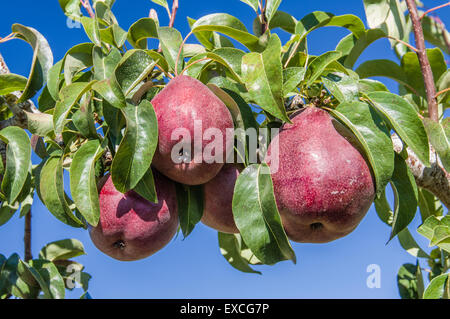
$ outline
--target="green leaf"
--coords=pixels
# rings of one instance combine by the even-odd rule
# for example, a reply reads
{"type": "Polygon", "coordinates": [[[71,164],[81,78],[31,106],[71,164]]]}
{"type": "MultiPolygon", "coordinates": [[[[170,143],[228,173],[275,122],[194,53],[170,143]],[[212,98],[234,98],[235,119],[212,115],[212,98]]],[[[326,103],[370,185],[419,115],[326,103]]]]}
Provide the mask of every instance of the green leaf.
{"type": "MultiPolygon", "coordinates": [[[[221,13],[217,13],[204,16],[196,21],[191,27],[193,33],[196,33],[204,31],[215,31],[226,35],[236,40],[241,43],[249,49],[253,51],[261,52],[264,48],[259,42],[259,38],[249,33],[248,32],[245,26],[241,21],[234,17],[228,14],[221,13]]],[[[201,43],[206,46],[204,42],[201,43]]]]}
{"type": "Polygon", "coordinates": [[[391,184],[393,188],[395,201],[394,216],[390,238],[389,241],[397,235],[397,234],[408,226],[414,218],[418,204],[418,192],[416,182],[405,161],[400,155],[395,154],[395,168],[392,177],[391,184]]]}
{"type": "MultiPolygon", "coordinates": [[[[371,29],[378,28],[382,29],[387,35],[397,39],[408,41],[409,31],[405,19],[404,10],[402,10],[399,0],[363,0],[368,24],[371,29]]],[[[392,46],[398,43],[394,40],[390,40],[392,46]]]]}
{"type": "Polygon", "coordinates": [[[93,65],[93,60],[92,55],[94,44],[92,43],[83,43],[75,46],[70,49],[66,54],[63,61],[64,78],[67,85],[71,84],[75,75],[79,72],[85,70],[93,65]]]}
{"type": "Polygon", "coordinates": [[[114,75],[114,71],[116,67],[119,63],[122,57],[120,51],[116,48],[112,48],[108,54],[104,53],[101,47],[94,47],[92,57],[93,55],[93,66],[95,71],[94,74],[94,79],[100,81],[104,80],[109,79],[114,75]]]}
{"type": "Polygon", "coordinates": [[[167,27],[158,27],[158,34],[163,54],[172,70],[175,70],[175,64],[178,63],[177,69],[180,73],[183,68],[184,64],[183,55],[183,49],[181,52],[179,60],[177,61],[178,54],[183,41],[183,39],[179,31],[173,28],[167,27]]]}
{"type": "MultiPolygon", "coordinates": [[[[419,61],[417,54],[414,52],[409,52],[404,54],[401,61],[401,65],[405,74],[407,79],[407,83],[417,92],[422,96],[426,98],[425,88],[422,70],[419,61]]],[[[435,81],[437,81],[447,69],[445,59],[441,50],[437,48],[432,49],[427,49],[426,51],[427,55],[432,71],[435,81]]]]}
{"type": "Polygon", "coordinates": [[[158,200],[153,176],[152,169],[148,169],[143,178],[142,178],[134,189],[134,191],[147,200],[154,203],[158,203],[158,200]]]}
{"type": "Polygon", "coordinates": [[[429,147],[427,135],[423,124],[413,106],[405,99],[397,95],[387,92],[375,92],[367,94],[376,109],[380,112],[387,118],[394,129],[403,141],[416,153],[418,157],[426,166],[430,166],[429,155],[429,147]]]}
{"type": "Polygon", "coordinates": [[[85,93],[89,91],[96,82],[95,80],[90,82],[76,82],[69,85],[63,88],[60,93],[60,100],[57,102],[54,113],[53,118],[54,129],[56,134],[61,134],[64,128],[65,124],[67,118],[69,113],[73,107],[81,98],[85,93]]]}
{"type": "Polygon", "coordinates": [[[96,182],[95,169],[95,164],[103,154],[104,149],[98,140],[89,141],[78,149],[73,158],[70,170],[70,186],[73,199],[79,211],[89,224],[95,227],[98,224],[100,212],[98,193],[96,182]]]}
{"type": "Polygon", "coordinates": [[[285,12],[281,11],[276,11],[272,18],[271,19],[269,25],[269,29],[271,30],[276,28],[280,28],[285,31],[290,33],[293,34],[295,33],[295,29],[298,22],[293,16],[285,12]]]}
{"type": "Polygon", "coordinates": [[[128,32],[128,40],[133,47],[137,49],[147,49],[147,38],[158,38],[158,23],[154,20],[150,18],[143,18],[132,24],[128,32]]]}
{"type": "Polygon", "coordinates": [[[345,67],[352,69],[360,56],[367,47],[371,44],[377,40],[386,36],[385,32],[380,29],[370,29],[358,35],[358,37],[353,34],[350,34],[342,39],[337,45],[336,50],[342,53],[340,61],[345,67]]]}
{"type": "Polygon", "coordinates": [[[402,247],[404,249],[411,255],[416,258],[430,258],[430,257],[419,245],[415,240],[412,235],[408,229],[409,228],[404,228],[403,230],[399,232],[397,236],[402,247]]]}
{"type": "Polygon", "coordinates": [[[196,224],[200,222],[203,214],[203,186],[192,186],[182,185],[177,183],[176,186],[178,209],[178,213],[180,222],[180,226],[182,231],[185,238],[192,232],[196,224]]]}
{"type": "Polygon", "coordinates": [[[329,73],[326,77],[322,77],[323,83],[329,92],[341,103],[354,100],[358,98],[359,94],[359,88],[358,81],[351,77],[345,74],[336,72],[334,73],[329,73]]]}
{"type": "Polygon", "coordinates": [[[450,171],[450,119],[446,118],[440,123],[435,122],[427,118],[423,118],[423,122],[427,131],[430,142],[435,149],[446,171],[450,171]]]}
{"type": "MultiPolygon", "coordinates": [[[[435,18],[428,15],[424,15],[421,19],[424,36],[426,41],[439,48],[444,51],[447,55],[450,54],[449,48],[447,45],[447,41],[449,41],[445,39],[450,39],[450,33],[445,28],[443,24],[439,22],[435,18]]],[[[419,14],[422,15],[423,13],[419,11],[419,14]]]]}
{"type": "Polygon", "coordinates": [[[327,67],[329,65],[337,60],[341,57],[341,53],[336,51],[331,51],[325,53],[318,57],[314,59],[308,67],[306,73],[305,78],[307,81],[307,86],[311,86],[321,75],[327,67]]]}
{"type": "MultiPolygon", "coordinates": [[[[435,234],[435,229],[441,226],[450,227],[450,217],[445,216],[441,219],[438,219],[438,218],[434,216],[429,216],[424,222],[418,229],[418,233],[419,233],[425,237],[430,240],[430,246],[432,246],[432,242],[434,238],[435,234]]],[[[437,245],[440,248],[450,253],[450,242],[446,241],[442,241],[444,242],[438,242],[437,245]]]]}
{"type": "Polygon", "coordinates": [[[0,74],[0,96],[2,95],[6,95],[16,91],[23,91],[25,88],[27,84],[28,79],[27,78],[20,75],[8,73],[9,74],[0,74]]]}
{"type": "Polygon", "coordinates": [[[88,17],[81,17],[81,22],[85,32],[88,37],[91,41],[93,43],[98,46],[101,46],[102,44],[98,21],[99,20],[88,17]]]}
{"type": "Polygon", "coordinates": [[[254,52],[246,54],[242,59],[242,78],[248,90],[250,98],[266,111],[279,119],[289,122],[284,105],[283,92],[283,77],[281,61],[281,42],[277,35],[272,35],[265,51],[261,53],[254,52]]]}
{"type": "Polygon", "coordinates": [[[16,37],[28,42],[32,47],[34,52],[30,74],[29,75],[27,84],[22,94],[17,103],[22,103],[33,97],[43,86],[47,78],[47,74],[53,63],[53,55],[47,40],[38,31],[33,28],[24,26],[20,24],[14,24],[12,27],[12,32],[16,33],[16,37]]]}
{"type": "Polygon", "coordinates": [[[84,95],[80,103],[80,108],[74,113],[72,117],[72,121],[74,125],[80,134],[88,138],[92,138],[96,139],[98,136],[96,129],[93,111],[92,110],[92,106],[93,102],[90,95],[84,95]]]}
{"type": "Polygon", "coordinates": [[[139,106],[129,104],[121,110],[126,120],[127,127],[122,141],[113,160],[111,169],[112,179],[116,189],[123,193],[135,188],[138,183],[142,178],[150,167],[151,162],[158,143],[158,129],[156,116],[152,104],[144,99],[139,106]]]}
{"type": "Polygon", "coordinates": [[[45,137],[53,132],[53,116],[49,114],[43,113],[34,113],[23,111],[26,115],[27,119],[27,123],[28,129],[31,133],[38,136],[45,137]]]}
{"type": "Polygon", "coordinates": [[[399,270],[397,276],[397,283],[400,295],[402,299],[417,299],[420,297],[418,293],[418,276],[419,274],[417,270],[417,266],[409,263],[403,265],[399,270]]]}
{"type": "Polygon", "coordinates": [[[93,84],[92,89],[95,91],[106,101],[112,106],[116,108],[120,109],[126,106],[126,103],[124,94],[118,85],[115,79],[110,79],[104,80],[93,84]]]}
{"type": "Polygon", "coordinates": [[[295,263],[296,257],[283,228],[273,192],[273,186],[268,166],[265,164],[258,165],[254,164],[246,168],[239,176],[236,182],[235,190],[233,200],[233,211],[234,219],[243,239],[248,246],[259,260],[265,264],[271,265],[284,260],[291,260],[295,263]]]}
{"type": "Polygon", "coordinates": [[[78,218],[73,215],[68,203],[68,198],[64,191],[63,171],[62,164],[62,158],[56,157],[50,157],[45,163],[40,173],[39,182],[39,191],[42,200],[47,209],[59,220],[68,225],[74,227],[83,227],[83,223],[78,218]]]}
{"type": "Polygon", "coordinates": [[[290,93],[296,91],[297,86],[302,82],[305,76],[306,70],[304,67],[289,67],[283,70],[283,96],[285,97],[290,93]]]}
{"type": "Polygon", "coordinates": [[[304,38],[311,32],[321,27],[332,26],[342,27],[346,28],[350,31],[356,36],[359,37],[365,30],[364,24],[357,16],[349,14],[337,16],[333,15],[333,14],[321,11],[316,11],[309,14],[304,17],[297,23],[295,31],[296,34],[300,35],[299,41],[303,41],[304,38]]]}
{"type": "Polygon", "coordinates": [[[370,60],[363,63],[355,70],[361,79],[372,77],[386,77],[391,79],[406,87],[412,91],[415,90],[408,83],[408,79],[402,68],[397,64],[390,60],[386,60],[382,59],[380,60],[370,60]]]}
{"type": "Polygon", "coordinates": [[[39,254],[39,258],[51,261],[61,260],[65,260],[77,257],[81,255],[85,255],[84,247],[82,243],[75,239],[65,239],[63,240],[56,241],[48,244],[42,248],[39,254]]]}
{"type": "Polygon", "coordinates": [[[44,297],[48,299],[64,299],[65,295],[65,288],[64,281],[57,268],[52,262],[40,259],[30,261],[30,266],[37,270],[42,279],[43,283],[42,284],[48,288],[43,289],[44,293],[44,297]]]}
{"type": "Polygon", "coordinates": [[[366,93],[368,93],[380,91],[387,92],[389,91],[385,85],[382,82],[370,79],[363,79],[358,81],[359,92],[360,91],[366,93]]]}
{"type": "Polygon", "coordinates": [[[4,261],[2,266],[0,266],[0,296],[7,293],[10,293],[11,289],[15,284],[18,280],[17,269],[20,259],[17,253],[13,253],[6,261],[4,261]]]}
{"type": "Polygon", "coordinates": [[[419,206],[422,219],[423,223],[428,217],[433,216],[442,216],[443,214],[443,206],[439,199],[436,197],[431,193],[424,189],[419,189],[419,206]]]}
{"type": "Polygon", "coordinates": [[[247,273],[252,273],[261,274],[261,272],[253,270],[249,265],[247,260],[241,255],[241,245],[242,239],[239,234],[227,234],[218,232],[218,237],[219,245],[221,253],[231,266],[240,271],[247,273]]]}
{"type": "Polygon", "coordinates": [[[372,168],[376,183],[376,193],[380,195],[391,178],[394,170],[394,152],[388,128],[381,118],[368,104],[360,102],[346,102],[341,104],[334,110],[329,110],[332,114],[346,125],[353,133],[361,144],[372,168]]]}
{"type": "Polygon", "coordinates": [[[51,67],[47,75],[47,89],[49,94],[54,101],[58,100],[59,96],[61,77],[61,73],[63,69],[64,62],[64,58],[51,67]]]}
{"type": "Polygon", "coordinates": [[[19,208],[19,203],[17,202],[12,205],[5,201],[2,201],[0,207],[0,226],[2,226],[8,222],[13,216],[19,208]]]}
{"type": "Polygon", "coordinates": [[[156,62],[143,50],[130,50],[124,55],[122,59],[117,66],[115,72],[115,76],[119,85],[122,89],[125,97],[126,97],[132,92],[134,88],[146,78],[147,78],[155,66],[156,62]]]}
{"type": "Polygon", "coordinates": [[[258,4],[259,0],[239,0],[242,2],[247,4],[248,5],[256,12],[258,11],[258,4]]]}
{"type": "Polygon", "coordinates": [[[29,167],[31,166],[31,147],[30,140],[27,134],[22,128],[11,126],[0,131],[0,139],[7,144],[6,157],[6,167],[1,186],[1,189],[6,198],[9,203],[13,204],[20,194],[28,176],[29,167]]]}
{"type": "Polygon", "coordinates": [[[60,5],[64,12],[66,16],[76,21],[80,21],[81,17],[82,17],[81,8],[81,2],[78,0],[58,0],[60,5]]]}
{"type": "Polygon", "coordinates": [[[151,0],[152,2],[164,7],[165,8],[168,10],[169,10],[169,6],[168,5],[167,0],[151,0]]]}
{"type": "Polygon", "coordinates": [[[384,189],[383,191],[379,197],[375,199],[374,203],[377,214],[381,220],[389,226],[392,226],[393,220],[393,216],[394,214],[388,201],[387,200],[386,196],[386,192],[384,189]]]}
{"type": "Polygon", "coordinates": [[[442,274],[434,278],[430,283],[426,289],[423,296],[423,299],[447,299],[449,298],[450,284],[450,274],[446,273],[448,274],[442,274]]]}
{"type": "Polygon", "coordinates": [[[265,14],[266,14],[267,21],[270,23],[270,22],[275,14],[276,14],[277,10],[281,3],[281,0],[266,0],[265,4],[266,8],[265,14]]]}

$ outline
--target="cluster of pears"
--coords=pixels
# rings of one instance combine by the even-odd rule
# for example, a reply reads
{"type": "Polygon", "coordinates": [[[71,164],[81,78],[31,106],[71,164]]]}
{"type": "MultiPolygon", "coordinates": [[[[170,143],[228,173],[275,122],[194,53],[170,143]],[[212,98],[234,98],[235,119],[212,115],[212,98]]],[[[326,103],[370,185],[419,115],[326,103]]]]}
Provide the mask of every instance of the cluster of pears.
{"type": "MultiPolygon", "coordinates": [[[[205,85],[192,77],[180,75],[170,81],[167,86],[151,100],[158,120],[159,139],[158,146],[152,164],[158,203],[151,203],[132,191],[123,194],[116,190],[108,174],[99,182],[100,220],[98,226],[90,229],[90,234],[94,244],[103,252],[116,259],[126,261],[138,260],[149,256],[161,249],[175,236],[178,228],[178,214],[175,181],[187,185],[203,185],[204,199],[202,223],[223,233],[238,233],[232,211],[232,200],[236,181],[244,166],[237,164],[207,163],[192,156],[177,162],[172,161],[172,150],[180,141],[173,138],[173,131],[178,128],[185,128],[194,136],[194,121],[201,121],[202,133],[209,128],[220,129],[223,137],[223,154],[214,154],[227,159],[226,151],[233,148],[226,139],[226,130],[233,127],[233,120],[225,104],[205,85]]],[[[275,197],[285,230],[289,238],[296,242],[324,243],[337,239],[353,231],[365,215],[374,199],[374,184],[370,170],[351,134],[325,111],[319,108],[307,108],[292,116],[292,123],[285,123],[272,142],[278,142],[279,160],[278,170],[272,174],[275,197]]],[[[201,154],[209,142],[202,139],[202,143],[191,143],[192,154],[201,154]]],[[[271,155],[271,143],[267,156],[271,155]]]]}

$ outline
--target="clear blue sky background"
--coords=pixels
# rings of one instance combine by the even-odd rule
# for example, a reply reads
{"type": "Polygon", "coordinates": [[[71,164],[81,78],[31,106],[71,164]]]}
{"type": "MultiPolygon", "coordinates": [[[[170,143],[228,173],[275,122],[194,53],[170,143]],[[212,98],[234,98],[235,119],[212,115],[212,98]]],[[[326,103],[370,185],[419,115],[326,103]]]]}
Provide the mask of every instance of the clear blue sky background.
{"type": "MultiPolygon", "coordinates": [[[[76,238],[84,243],[87,255],[75,259],[86,266],[86,271],[92,274],[89,291],[94,298],[399,298],[396,277],[399,267],[406,262],[415,263],[415,259],[402,249],[396,239],[386,245],[390,229],[379,220],[373,206],[357,229],[347,237],[328,244],[293,244],[299,263],[284,262],[272,267],[266,266],[257,267],[264,275],[243,274],[229,266],[219,251],[216,232],[200,224],[185,241],[180,235],[164,249],[147,259],[130,263],[118,262],[98,251],[92,243],[87,232],[66,226],[57,220],[49,213],[36,196],[33,212],[32,250],[35,256],[46,243],[66,238],[76,238]],[[371,263],[381,266],[381,289],[370,289],[366,286],[367,268],[371,263]]],[[[0,22],[0,37],[9,34],[13,23],[19,23],[36,28],[49,40],[56,61],[60,60],[68,49],[77,44],[88,41],[82,29],[69,29],[66,25],[66,19],[56,1],[15,0],[2,2],[2,18],[0,22]]],[[[180,0],[176,26],[185,36],[188,32],[187,16],[198,18],[209,13],[224,12],[234,15],[243,21],[250,30],[254,15],[251,8],[237,0],[220,1],[190,0],[180,0]]],[[[362,0],[336,1],[329,0],[313,1],[284,0],[280,9],[289,12],[298,19],[313,11],[322,10],[337,14],[353,13],[365,20],[362,0]]],[[[122,27],[126,30],[137,19],[147,16],[151,7],[159,12],[161,25],[168,25],[165,11],[148,0],[116,0],[114,11],[122,27]]],[[[0,45],[0,50],[13,73],[28,76],[33,50],[25,43],[16,39],[0,45]]],[[[16,252],[23,254],[23,221],[16,215],[11,221],[0,229],[0,253],[7,255],[16,252]]],[[[319,54],[334,49],[340,38],[347,34],[345,30],[337,28],[324,28],[312,33],[309,40],[311,54],[319,54]]],[[[384,58],[396,59],[385,40],[378,40],[361,57],[357,64],[369,59],[384,58]]],[[[439,10],[440,17],[450,26],[450,8],[439,10]]],[[[76,289],[67,296],[76,299],[82,294],[81,289],[76,289]]],[[[409,228],[414,232],[421,222],[417,217],[409,228]]],[[[393,82],[382,79],[394,93],[397,87],[393,82]]],[[[416,236],[423,248],[427,249],[427,241],[420,236],[416,236]]],[[[425,0],[430,7],[440,4],[444,1],[425,0]]],[[[281,40],[288,40],[286,35],[281,40]]]]}

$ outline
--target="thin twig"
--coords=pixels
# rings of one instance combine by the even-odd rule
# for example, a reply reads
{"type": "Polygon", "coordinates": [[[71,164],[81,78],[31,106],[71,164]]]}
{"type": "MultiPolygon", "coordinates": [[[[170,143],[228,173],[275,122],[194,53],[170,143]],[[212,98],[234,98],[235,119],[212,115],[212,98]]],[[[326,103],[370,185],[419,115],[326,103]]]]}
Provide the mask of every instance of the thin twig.
{"type": "Polygon", "coordinates": [[[447,89],[442,90],[437,93],[436,94],[436,98],[440,95],[445,93],[449,91],[450,91],[450,88],[445,88],[447,89]]]}
{"type": "Polygon", "coordinates": [[[202,58],[193,62],[188,65],[181,71],[180,75],[181,75],[188,69],[192,66],[198,63],[202,62],[206,60],[211,60],[211,58],[207,57],[203,58],[202,58]]]}
{"type": "Polygon", "coordinates": [[[391,39],[402,44],[406,46],[412,50],[417,53],[418,52],[417,48],[408,43],[404,41],[391,36],[387,36],[387,38],[391,39]]]}
{"type": "Polygon", "coordinates": [[[416,4],[414,0],[406,0],[411,19],[413,25],[413,29],[415,37],[416,47],[418,51],[417,53],[424,81],[427,98],[428,106],[428,111],[430,118],[434,121],[438,122],[439,118],[438,111],[438,106],[436,96],[436,88],[434,83],[434,79],[430,63],[427,56],[426,51],[423,29],[419,18],[416,4]]]}
{"type": "Polygon", "coordinates": [[[442,8],[448,6],[450,6],[450,2],[448,2],[444,4],[430,9],[424,12],[420,18],[421,21],[427,14],[428,14],[434,11],[442,8]]]}
{"type": "Polygon", "coordinates": [[[165,71],[160,65],[156,64],[155,63],[155,67],[156,67],[162,71],[166,76],[172,79],[174,78],[174,76],[168,72],[165,71]]]}
{"type": "Polygon", "coordinates": [[[179,8],[179,5],[178,0],[173,0],[172,11],[171,15],[169,16],[170,18],[169,27],[173,27],[174,25],[175,20],[178,8],[179,8]]]}
{"type": "Polygon", "coordinates": [[[446,45],[448,52],[450,52],[450,40],[448,36],[448,31],[447,33],[445,25],[439,17],[435,16],[436,17],[432,17],[438,25],[440,27],[444,41],[446,45]]]}
{"type": "Polygon", "coordinates": [[[80,0],[80,1],[82,5],[86,10],[90,17],[94,19],[95,18],[95,14],[89,0],[80,0]]]}
{"type": "Polygon", "coordinates": [[[190,31],[183,41],[178,52],[177,57],[175,63],[175,76],[179,75],[178,74],[178,63],[181,56],[181,53],[187,40],[193,33],[194,32],[190,31]]]}
{"type": "Polygon", "coordinates": [[[2,38],[1,36],[0,38],[0,43],[2,43],[6,42],[15,38],[16,33],[12,33],[7,36],[2,38]]]}

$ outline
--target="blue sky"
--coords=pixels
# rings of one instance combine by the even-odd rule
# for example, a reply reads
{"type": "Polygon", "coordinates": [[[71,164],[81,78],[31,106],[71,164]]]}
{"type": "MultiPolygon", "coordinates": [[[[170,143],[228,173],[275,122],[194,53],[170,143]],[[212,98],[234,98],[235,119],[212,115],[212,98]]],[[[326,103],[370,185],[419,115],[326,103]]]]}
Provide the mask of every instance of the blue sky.
{"type": "MultiPolygon", "coordinates": [[[[229,266],[219,251],[216,232],[200,224],[188,238],[183,240],[181,235],[158,253],[142,261],[127,263],[116,261],[98,251],[92,244],[87,231],[74,229],[59,222],[49,213],[36,196],[33,212],[32,250],[36,257],[41,247],[49,242],[66,238],[77,238],[84,244],[87,255],[75,259],[86,266],[86,271],[93,275],[89,291],[94,298],[398,298],[396,277],[399,267],[406,262],[415,263],[415,259],[402,249],[396,239],[386,245],[390,229],[379,220],[373,206],[357,229],[346,237],[331,243],[318,245],[293,243],[298,261],[296,265],[289,262],[284,262],[272,267],[266,266],[257,267],[264,275],[243,274],[229,266]],[[381,288],[369,289],[366,284],[368,274],[367,267],[372,264],[379,265],[381,270],[381,288]]],[[[2,18],[0,22],[0,37],[9,34],[13,23],[19,23],[36,28],[49,40],[56,61],[62,58],[67,50],[76,44],[88,41],[82,29],[70,29],[57,1],[16,0],[2,2],[2,18]]],[[[237,0],[222,1],[180,0],[180,7],[175,25],[185,36],[188,32],[188,26],[185,16],[197,18],[210,13],[222,12],[234,15],[243,21],[250,30],[254,14],[251,8],[237,0]]],[[[362,0],[338,1],[325,0],[319,1],[284,0],[279,9],[289,12],[298,19],[313,11],[322,10],[337,14],[352,13],[365,20],[362,0]]],[[[155,8],[160,16],[160,25],[168,25],[165,9],[158,7],[149,0],[116,0],[114,11],[122,27],[126,29],[137,19],[147,16],[151,7],[155,8]]],[[[14,40],[0,45],[0,50],[13,73],[28,76],[33,51],[25,42],[14,40]]],[[[23,254],[23,221],[16,216],[0,230],[0,253],[7,255],[16,252],[23,254]]],[[[310,52],[315,55],[332,50],[347,31],[336,28],[323,28],[312,33],[309,38],[310,52]]],[[[369,59],[384,58],[396,59],[386,40],[378,40],[361,57],[357,64],[369,59]]],[[[450,9],[446,8],[438,12],[446,24],[450,25],[450,9]]],[[[82,294],[81,289],[76,289],[67,296],[76,299],[82,294]]],[[[394,93],[397,89],[392,81],[382,79],[394,93]]],[[[427,249],[427,240],[415,235],[422,247],[427,249]]],[[[421,223],[417,217],[409,228],[413,231],[421,223]]],[[[443,1],[426,1],[433,7],[443,1]]],[[[281,39],[286,41],[287,35],[281,39]]]]}

